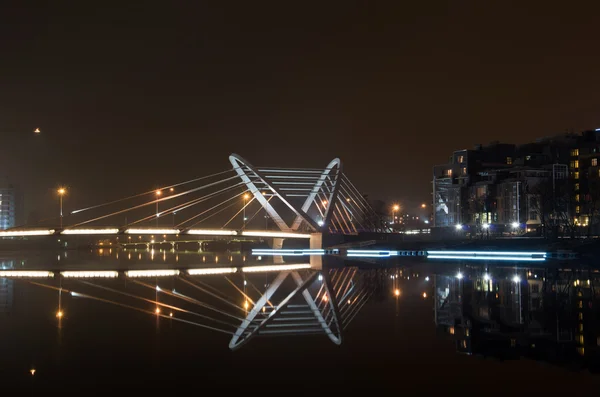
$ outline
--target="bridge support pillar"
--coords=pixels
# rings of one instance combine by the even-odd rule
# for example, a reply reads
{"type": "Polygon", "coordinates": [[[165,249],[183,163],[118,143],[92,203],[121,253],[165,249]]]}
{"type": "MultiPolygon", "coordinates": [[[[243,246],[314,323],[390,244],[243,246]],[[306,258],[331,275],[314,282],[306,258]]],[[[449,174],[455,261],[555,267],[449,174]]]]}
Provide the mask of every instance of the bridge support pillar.
{"type": "MultiPolygon", "coordinates": [[[[322,233],[311,233],[310,238],[310,249],[323,249],[323,241],[322,243],[323,238],[322,233]]],[[[312,268],[322,270],[322,256],[316,255],[310,255],[310,264],[312,268]]]]}
{"type": "MultiPolygon", "coordinates": [[[[275,249],[282,249],[283,245],[284,238],[273,238],[272,241],[272,248],[275,249]]],[[[281,264],[285,261],[283,261],[283,257],[281,255],[277,255],[273,257],[273,262],[276,264],[281,264]]]]}

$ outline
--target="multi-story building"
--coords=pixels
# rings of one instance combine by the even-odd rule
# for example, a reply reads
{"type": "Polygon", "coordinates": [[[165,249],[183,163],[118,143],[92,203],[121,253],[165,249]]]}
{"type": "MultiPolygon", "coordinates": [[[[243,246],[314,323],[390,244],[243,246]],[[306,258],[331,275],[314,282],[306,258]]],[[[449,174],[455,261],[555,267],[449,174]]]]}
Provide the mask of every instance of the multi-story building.
{"type": "Polygon", "coordinates": [[[17,226],[22,220],[22,213],[23,209],[22,206],[23,200],[18,188],[10,184],[8,187],[0,187],[0,230],[3,230],[17,226]]]}
{"type": "Polygon", "coordinates": [[[485,231],[504,232],[516,229],[521,231],[538,229],[540,225],[565,227],[583,232],[582,227],[600,223],[600,129],[576,134],[567,134],[539,139],[531,143],[520,145],[493,143],[486,146],[478,145],[472,150],[455,151],[447,164],[433,167],[433,226],[462,228],[472,233],[485,231]]]}

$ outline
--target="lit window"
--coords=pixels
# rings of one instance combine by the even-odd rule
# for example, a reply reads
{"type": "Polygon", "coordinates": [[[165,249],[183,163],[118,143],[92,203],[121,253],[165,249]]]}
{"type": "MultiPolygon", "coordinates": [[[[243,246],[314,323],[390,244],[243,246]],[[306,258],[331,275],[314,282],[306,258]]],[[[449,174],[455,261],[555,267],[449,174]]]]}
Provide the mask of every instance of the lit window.
{"type": "Polygon", "coordinates": [[[579,168],[579,164],[578,160],[574,160],[570,162],[570,167],[573,169],[577,169],[579,168]]]}
{"type": "Polygon", "coordinates": [[[531,158],[531,157],[529,154],[527,157],[526,155],[526,160],[530,160],[531,158]]]}
{"type": "Polygon", "coordinates": [[[578,313],[578,318],[579,320],[583,320],[583,313],[579,312],[581,313],[578,313]]]}
{"type": "Polygon", "coordinates": [[[512,157],[507,157],[506,160],[506,164],[511,165],[512,163],[512,159],[513,161],[512,157]]]}
{"type": "Polygon", "coordinates": [[[579,332],[583,332],[584,326],[583,328],[583,323],[579,323],[579,332]]]}
{"type": "Polygon", "coordinates": [[[584,338],[583,334],[579,334],[577,339],[579,344],[582,345],[584,345],[584,338]]]}
{"type": "Polygon", "coordinates": [[[461,155],[457,157],[457,162],[459,163],[463,163],[464,161],[464,157],[465,156],[461,155]]]}
{"type": "Polygon", "coordinates": [[[450,335],[454,335],[455,334],[455,330],[453,326],[449,327],[448,331],[450,335]]]}
{"type": "Polygon", "coordinates": [[[468,168],[464,167],[462,169],[462,175],[467,175],[467,169],[468,168]]]}
{"type": "Polygon", "coordinates": [[[597,158],[593,158],[591,161],[591,166],[597,166],[597,158]]]}
{"type": "Polygon", "coordinates": [[[579,179],[579,172],[574,172],[573,174],[573,178],[575,179],[579,179]]]}
{"type": "Polygon", "coordinates": [[[581,195],[577,194],[575,196],[575,201],[578,202],[580,201],[580,196],[581,195]]]}
{"type": "Polygon", "coordinates": [[[578,191],[580,189],[580,185],[579,183],[575,183],[574,186],[575,191],[578,191]]]}
{"type": "Polygon", "coordinates": [[[447,171],[446,169],[446,175],[449,177],[453,176],[452,175],[452,169],[448,169],[447,171]]]}
{"type": "Polygon", "coordinates": [[[578,355],[579,353],[582,357],[583,356],[585,355],[585,351],[584,347],[578,347],[577,349],[578,355]]]}
{"type": "Polygon", "coordinates": [[[571,156],[575,156],[574,157],[579,155],[579,153],[578,149],[572,149],[571,152],[571,156]]]}
{"type": "Polygon", "coordinates": [[[580,206],[576,206],[575,209],[575,211],[578,215],[580,212],[580,206]]]}

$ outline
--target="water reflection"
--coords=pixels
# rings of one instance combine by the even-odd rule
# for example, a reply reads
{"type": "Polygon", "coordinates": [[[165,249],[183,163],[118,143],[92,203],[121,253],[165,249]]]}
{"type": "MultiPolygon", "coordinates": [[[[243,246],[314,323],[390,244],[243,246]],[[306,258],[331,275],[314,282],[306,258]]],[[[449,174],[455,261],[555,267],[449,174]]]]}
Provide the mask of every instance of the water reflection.
{"type": "Polygon", "coordinates": [[[84,331],[104,339],[115,327],[118,339],[124,329],[140,324],[163,336],[166,330],[185,328],[206,349],[216,346],[221,350],[236,350],[265,337],[283,336],[287,340],[311,340],[309,335],[333,345],[356,343],[346,337],[347,333],[358,332],[372,340],[376,330],[368,327],[352,328],[358,319],[373,319],[373,315],[393,317],[400,328],[408,326],[401,319],[421,314],[430,319],[432,310],[438,340],[453,343],[459,354],[490,356],[505,359],[525,357],[595,371],[599,369],[600,321],[600,297],[595,287],[600,281],[599,271],[583,267],[559,268],[492,267],[450,264],[402,266],[388,262],[326,262],[324,269],[287,268],[283,270],[269,258],[249,258],[242,252],[207,252],[155,251],[153,261],[151,249],[69,251],[58,264],[41,255],[26,252],[0,262],[3,269],[23,270],[44,269],[54,272],[54,277],[35,279],[0,278],[0,311],[6,315],[0,327],[5,345],[19,338],[20,329],[47,329],[49,324],[58,329],[59,341],[80,340],[84,331]],[[272,266],[257,272],[244,271],[244,267],[272,266]],[[156,273],[133,277],[138,270],[152,270],[156,273]],[[59,273],[73,271],[73,278],[59,273]],[[90,272],[86,277],[78,272],[83,270],[90,272]]]}
{"type": "Polygon", "coordinates": [[[458,353],[473,354],[508,359],[524,357],[577,367],[586,367],[595,372],[600,369],[600,296],[594,286],[599,285],[600,275],[597,271],[583,268],[558,269],[548,268],[526,269],[494,268],[492,272],[483,268],[467,268],[456,274],[438,274],[434,276],[434,317],[438,330],[454,339],[458,353]]]}

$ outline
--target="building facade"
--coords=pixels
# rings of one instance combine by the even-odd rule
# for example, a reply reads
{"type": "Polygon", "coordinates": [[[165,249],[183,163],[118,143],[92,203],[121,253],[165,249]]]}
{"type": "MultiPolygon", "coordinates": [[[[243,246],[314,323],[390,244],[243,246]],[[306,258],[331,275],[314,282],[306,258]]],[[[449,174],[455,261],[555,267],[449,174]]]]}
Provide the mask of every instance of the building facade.
{"type": "Polygon", "coordinates": [[[600,129],[576,134],[566,134],[545,138],[523,145],[503,144],[496,142],[486,146],[478,145],[472,150],[458,150],[451,155],[448,163],[433,167],[432,189],[433,203],[433,227],[460,228],[471,233],[529,231],[538,230],[542,227],[554,227],[579,233],[590,232],[600,224],[600,129]]]}
{"type": "Polygon", "coordinates": [[[10,185],[7,187],[0,187],[0,230],[8,229],[17,226],[23,221],[22,216],[23,208],[22,204],[23,202],[21,193],[17,187],[10,185]]]}

